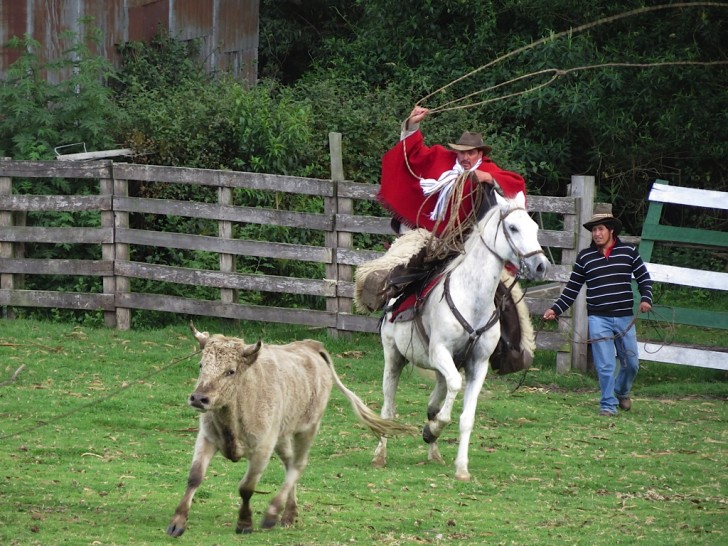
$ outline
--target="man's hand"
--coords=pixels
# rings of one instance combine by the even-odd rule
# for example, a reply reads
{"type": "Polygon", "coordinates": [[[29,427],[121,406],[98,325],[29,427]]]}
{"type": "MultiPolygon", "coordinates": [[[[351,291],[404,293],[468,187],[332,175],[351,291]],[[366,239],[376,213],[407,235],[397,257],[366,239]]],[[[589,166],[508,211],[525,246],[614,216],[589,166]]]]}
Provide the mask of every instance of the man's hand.
{"type": "Polygon", "coordinates": [[[415,106],[412,111],[408,119],[408,127],[413,125],[418,124],[424,119],[429,112],[429,109],[419,106],[415,106]]]}
{"type": "Polygon", "coordinates": [[[640,313],[645,313],[651,311],[652,307],[651,303],[645,302],[641,302],[639,308],[640,313]]]}
{"type": "Polygon", "coordinates": [[[554,310],[550,308],[545,311],[543,318],[546,320],[554,320],[558,317],[557,316],[554,310]]]}
{"type": "Polygon", "coordinates": [[[494,183],[494,179],[491,174],[486,172],[482,171],[476,169],[474,172],[478,180],[478,182],[483,183],[487,183],[492,185],[494,183]]]}

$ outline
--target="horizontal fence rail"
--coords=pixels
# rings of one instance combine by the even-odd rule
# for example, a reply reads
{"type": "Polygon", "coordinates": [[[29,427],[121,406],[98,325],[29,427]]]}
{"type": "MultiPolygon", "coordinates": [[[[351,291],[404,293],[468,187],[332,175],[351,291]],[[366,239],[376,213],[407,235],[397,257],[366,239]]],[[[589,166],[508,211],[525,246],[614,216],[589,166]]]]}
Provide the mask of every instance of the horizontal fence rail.
{"type": "MultiPolygon", "coordinates": [[[[94,161],[73,162],[0,160],[0,305],[11,318],[15,307],[40,307],[102,312],[107,326],[129,330],[134,309],[189,315],[295,324],[326,328],[333,332],[377,332],[380,315],[357,313],[353,308],[355,267],[383,255],[383,250],[357,243],[355,237],[370,236],[392,242],[390,218],[376,206],[379,216],[357,213],[357,204],[376,202],[377,185],[344,181],[340,163],[340,139],[331,134],[332,180],[264,174],[94,161]],[[253,191],[302,196],[316,200],[318,206],[304,211],[268,207],[235,205],[234,191],[253,191]],[[42,179],[87,180],[96,195],[32,195],[13,192],[13,184],[42,179]],[[324,272],[314,277],[275,275],[238,270],[237,261],[247,259],[313,264],[324,272]],[[284,227],[318,235],[293,241],[256,240],[235,235],[241,226],[284,227]],[[96,280],[100,289],[74,292],[54,291],[50,280],[40,289],[25,288],[35,276],[62,276],[96,280]],[[82,245],[89,248],[90,259],[70,259],[29,256],[25,248],[31,245],[82,245]],[[156,262],[134,259],[144,250],[164,251],[168,257],[179,251],[214,255],[205,267],[192,268],[168,259],[156,262]],[[322,299],[326,308],[270,306],[254,303],[251,293],[270,293],[322,299]],[[34,225],[33,217],[45,214],[95,215],[91,224],[59,228],[34,225]],[[206,202],[154,197],[156,187],[210,188],[206,202]],[[216,296],[205,299],[131,288],[142,281],[152,287],[167,285],[210,289],[216,296]],[[180,232],[172,229],[177,218],[205,223],[205,230],[180,232]],[[150,229],[134,219],[156,217],[165,230],[150,229]]],[[[525,298],[531,313],[538,321],[568,279],[577,251],[589,243],[589,235],[580,225],[594,210],[594,177],[573,177],[569,197],[528,196],[529,212],[539,221],[546,217],[549,229],[540,229],[539,238],[547,253],[557,259],[543,285],[528,287],[525,298]]],[[[538,331],[537,348],[557,351],[557,369],[562,372],[574,368],[586,370],[586,346],[573,340],[587,339],[585,307],[577,303],[559,324],[559,329],[538,331]]]]}
{"type": "MultiPolygon", "coordinates": [[[[681,207],[695,207],[728,211],[728,193],[709,190],[670,186],[667,181],[657,180],[653,185],[649,195],[650,206],[643,226],[640,247],[640,252],[655,283],[672,284],[713,291],[728,291],[728,273],[662,264],[651,262],[655,247],[663,243],[690,245],[697,245],[701,248],[724,252],[728,249],[728,233],[721,231],[671,226],[662,223],[663,208],[664,204],[681,207]]],[[[672,344],[666,345],[646,342],[640,344],[640,358],[644,360],[728,370],[728,352],[672,344]]],[[[659,314],[649,320],[657,322],[667,322],[728,330],[728,312],[662,306],[656,301],[653,308],[659,314]]]]}

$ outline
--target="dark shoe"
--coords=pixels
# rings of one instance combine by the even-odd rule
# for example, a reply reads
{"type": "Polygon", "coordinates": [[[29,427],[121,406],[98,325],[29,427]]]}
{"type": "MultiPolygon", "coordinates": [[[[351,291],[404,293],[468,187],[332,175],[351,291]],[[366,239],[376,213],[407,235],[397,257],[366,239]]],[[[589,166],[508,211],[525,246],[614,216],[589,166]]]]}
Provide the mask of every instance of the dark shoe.
{"type": "Polygon", "coordinates": [[[608,411],[606,410],[601,410],[599,413],[600,416],[609,417],[613,417],[617,414],[608,411]]]}
{"type": "Polygon", "coordinates": [[[623,410],[628,412],[631,408],[631,399],[628,397],[624,398],[622,398],[618,399],[619,407],[623,410]]]}

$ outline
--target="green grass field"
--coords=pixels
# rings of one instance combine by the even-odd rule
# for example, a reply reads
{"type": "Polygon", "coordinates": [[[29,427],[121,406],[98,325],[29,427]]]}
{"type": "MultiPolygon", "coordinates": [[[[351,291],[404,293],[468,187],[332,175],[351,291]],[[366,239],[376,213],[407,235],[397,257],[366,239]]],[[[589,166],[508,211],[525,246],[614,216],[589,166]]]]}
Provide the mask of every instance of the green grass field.
{"type": "MultiPolygon", "coordinates": [[[[598,393],[595,379],[578,373],[556,375],[554,353],[538,353],[535,368],[525,376],[489,376],[480,400],[470,453],[471,482],[455,481],[453,462],[457,445],[457,421],[453,422],[440,439],[446,466],[427,464],[427,448],[418,436],[390,440],[388,468],[374,470],[370,464],[376,440],[356,421],[344,397],[334,391],[298,491],[300,518],[295,526],[237,536],[234,531],[238,505],[237,484],[246,466],[215,457],[193,503],[186,533],[174,540],[164,533],[185,487],[197,426],[197,414],[184,403],[195,384],[198,362],[197,347],[185,324],[161,330],[123,332],[44,322],[0,320],[0,467],[0,545],[301,544],[728,544],[728,379],[726,372],[645,362],[635,384],[632,410],[612,419],[598,418],[598,393]]],[[[286,342],[311,336],[326,342],[343,381],[377,411],[381,402],[382,356],[378,338],[367,334],[330,340],[324,331],[270,324],[219,324],[200,322],[197,328],[271,342],[286,342]]],[[[406,371],[398,395],[399,420],[420,426],[431,384],[418,373],[406,371]]],[[[273,459],[253,499],[256,524],[282,479],[281,465],[273,459]]]]}

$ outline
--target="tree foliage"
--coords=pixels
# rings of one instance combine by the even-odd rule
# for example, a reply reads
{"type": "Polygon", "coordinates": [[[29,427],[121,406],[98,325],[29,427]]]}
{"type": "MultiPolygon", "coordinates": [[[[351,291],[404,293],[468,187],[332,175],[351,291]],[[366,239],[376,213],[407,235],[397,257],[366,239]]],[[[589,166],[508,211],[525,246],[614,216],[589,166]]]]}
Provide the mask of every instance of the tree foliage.
{"type": "MultiPolygon", "coordinates": [[[[728,71],[726,67],[726,6],[697,2],[692,6],[673,7],[657,1],[633,0],[626,2],[515,0],[472,2],[457,0],[371,0],[353,2],[316,2],[318,19],[331,15],[314,47],[307,49],[311,60],[295,84],[300,91],[328,89],[327,97],[340,96],[342,104],[353,105],[352,97],[360,97],[361,110],[330,113],[344,128],[346,114],[371,141],[390,144],[396,139],[399,124],[414,103],[426,97],[425,106],[439,108],[458,98],[467,116],[439,114],[425,122],[425,137],[438,143],[467,129],[484,131],[497,145],[493,153],[498,159],[520,167],[527,177],[529,191],[562,196],[572,175],[594,175],[597,181],[600,199],[614,203],[614,210],[627,217],[627,230],[638,229],[650,183],[660,177],[678,184],[725,190],[728,182],[723,164],[728,151],[728,71]],[[545,69],[563,72],[547,85],[554,72],[535,76],[545,69]],[[384,105],[378,98],[384,95],[392,99],[384,105]]],[[[372,145],[372,155],[357,151],[348,161],[352,172],[367,180],[377,180],[376,162],[384,146],[372,145]]],[[[280,22],[280,13],[267,1],[262,2],[261,28],[280,22]]],[[[275,74],[262,41],[262,70],[275,74]]],[[[291,50],[304,45],[291,37],[291,50]]]]}

